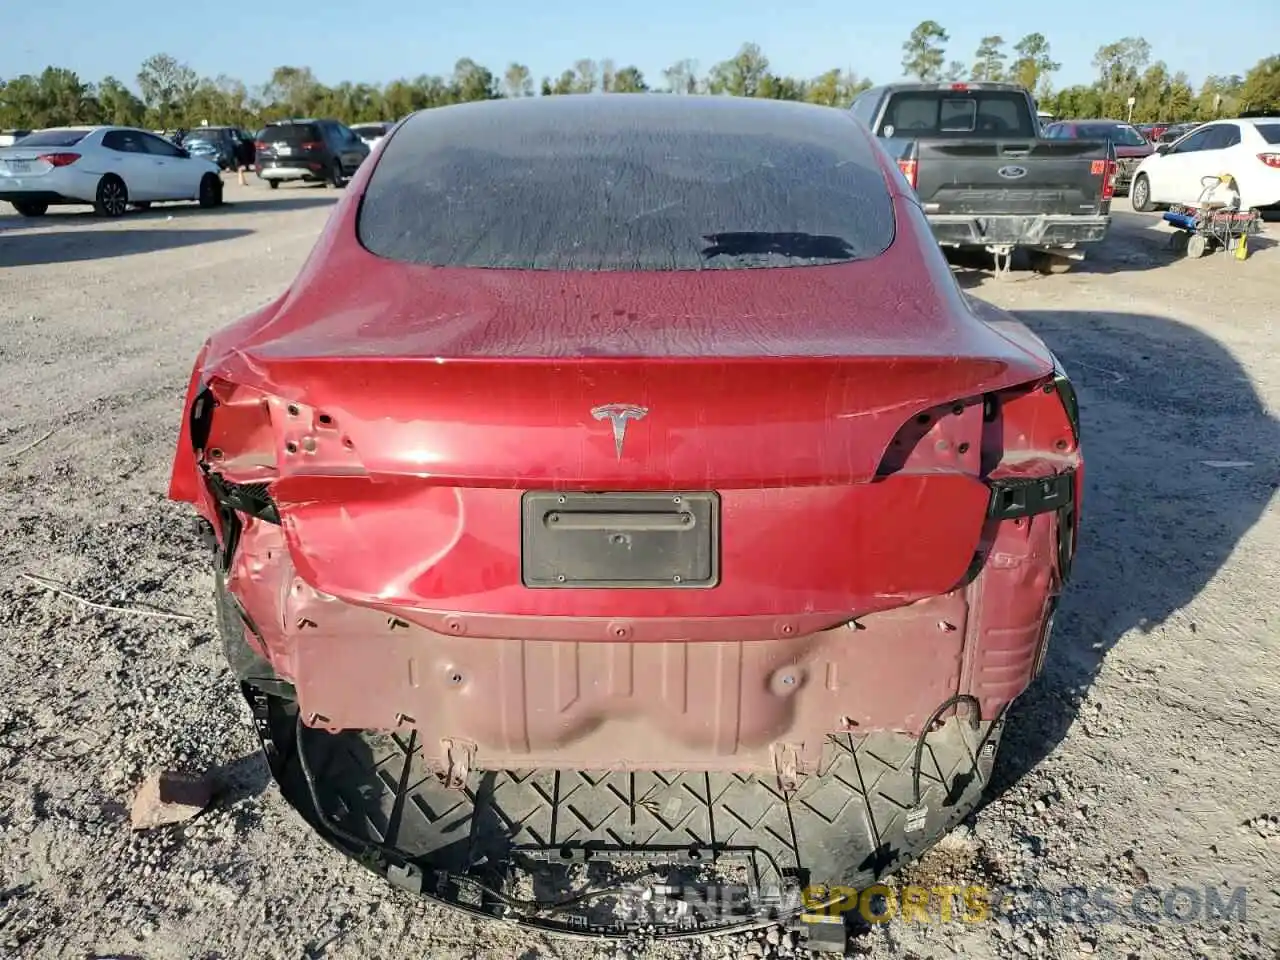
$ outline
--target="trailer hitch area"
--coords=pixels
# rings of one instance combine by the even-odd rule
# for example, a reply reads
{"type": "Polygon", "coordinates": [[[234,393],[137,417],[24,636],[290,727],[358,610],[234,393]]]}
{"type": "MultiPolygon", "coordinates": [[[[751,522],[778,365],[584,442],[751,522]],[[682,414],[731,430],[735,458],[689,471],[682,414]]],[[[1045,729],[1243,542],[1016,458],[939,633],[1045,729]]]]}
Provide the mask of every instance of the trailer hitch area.
{"type": "Polygon", "coordinates": [[[1076,262],[1082,262],[1085,258],[1085,253],[1081,250],[1077,249],[1075,244],[1051,247],[1037,246],[1029,246],[1025,248],[1028,252],[1044,254],[1058,259],[1076,262]]]}
{"type": "Polygon", "coordinates": [[[994,256],[996,276],[1000,278],[1006,278],[1012,273],[1012,261],[1014,246],[1010,244],[1002,244],[1000,245],[988,245],[984,248],[994,256]]]}

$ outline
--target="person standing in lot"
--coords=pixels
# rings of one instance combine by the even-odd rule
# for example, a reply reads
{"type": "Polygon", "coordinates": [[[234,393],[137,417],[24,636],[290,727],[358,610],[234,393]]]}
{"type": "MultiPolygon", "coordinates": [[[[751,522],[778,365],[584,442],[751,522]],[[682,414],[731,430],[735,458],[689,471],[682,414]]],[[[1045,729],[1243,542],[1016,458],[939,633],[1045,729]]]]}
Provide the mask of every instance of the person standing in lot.
{"type": "Polygon", "coordinates": [[[239,185],[247,187],[246,171],[253,166],[255,158],[254,142],[244,137],[236,137],[234,153],[234,162],[239,185]]]}

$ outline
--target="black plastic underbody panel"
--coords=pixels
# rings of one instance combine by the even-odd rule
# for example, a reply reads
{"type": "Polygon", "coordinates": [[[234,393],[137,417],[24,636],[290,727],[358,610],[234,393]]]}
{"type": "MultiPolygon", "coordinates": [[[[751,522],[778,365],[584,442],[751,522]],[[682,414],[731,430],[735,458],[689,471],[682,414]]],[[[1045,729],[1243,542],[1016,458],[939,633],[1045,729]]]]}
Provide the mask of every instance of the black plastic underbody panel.
{"type": "Polygon", "coordinates": [[[449,787],[423,759],[415,733],[325,732],[300,725],[295,703],[243,684],[264,752],[285,798],[324,839],[396,885],[480,917],[507,920],[555,934],[626,939],[695,936],[794,922],[826,885],[863,890],[919,856],[975,808],[991,775],[1004,717],[972,727],[967,719],[952,718],[928,736],[917,755],[915,737],[887,732],[829,737],[820,770],[787,793],[772,778],[724,773],[644,771],[471,770],[460,789],[449,787]],[[913,755],[919,756],[919,801],[914,798],[913,755]]]}
{"type": "Polygon", "coordinates": [[[621,493],[566,493],[530,491],[522,497],[522,580],[527,587],[664,588],[705,588],[717,585],[719,578],[719,533],[720,503],[718,494],[709,492],[621,493]]]}

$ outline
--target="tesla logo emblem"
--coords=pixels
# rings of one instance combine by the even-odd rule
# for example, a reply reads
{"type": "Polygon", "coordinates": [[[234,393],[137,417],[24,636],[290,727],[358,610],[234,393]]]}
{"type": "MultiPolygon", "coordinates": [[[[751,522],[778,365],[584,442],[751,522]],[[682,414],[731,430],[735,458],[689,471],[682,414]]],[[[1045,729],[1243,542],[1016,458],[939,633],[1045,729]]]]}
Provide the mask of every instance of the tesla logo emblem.
{"type": "Polygon", "coordinates": [[[599,421],[603,421],[607,419],[611,422],[617,458],[621,459],[628,421],[642,419],[647,415],[648,409],[637,405],[616,403],[595,407],[590,411],[593,418],[599,421]]]}
{"type": "Polygon", "coordinates": [[[1027,175],[1027,169],[1019,166],[1004,166],[997,171],[998,175],[1006,179],[1019,179],[1027,175]]]}

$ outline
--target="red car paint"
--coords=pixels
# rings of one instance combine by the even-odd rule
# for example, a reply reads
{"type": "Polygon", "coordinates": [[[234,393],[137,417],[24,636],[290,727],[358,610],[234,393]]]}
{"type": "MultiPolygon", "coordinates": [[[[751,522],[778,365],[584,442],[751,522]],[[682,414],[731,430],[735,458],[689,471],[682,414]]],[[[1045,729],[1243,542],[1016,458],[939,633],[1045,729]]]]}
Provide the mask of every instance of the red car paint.
{"type": "Polygon", "coordinates": [[[1055,387],[1051,353],[1012,318],[961,293],[904,183],[878,148],[898,227],[891,247],[875,259],[829,266],[693,272],[579,273],[412,266],[376,258],[355,240],[358,203],[375,163],[360,167],[298,277],[284,296],[210,338],[192,371],[187,412],[205,387],[216,400],[207,437],[197,450],[184,417],[169,496],[194,504],[224,543],[227,534],[205,471],[236,484],[268,482],[280,525],[237,513],[241,531],[226,582],[253,624],[244,641],[295,687],[305,722],[328,729],[416,727],[428,760],[443,764],[451,742],[473,743],[477,768],[773,769],[772,746],[795,744],[801,774],[814,772],[826,734],[855,728],[917,732],[934,708],[955,692],[974,694],[988,718],[1023,691],[1039,667],[1053,603],[1064,578],[1059,514],[987,520],[992,480],[1071,473],[1078,505],[1084,469],[1073,424],[1055,387]],[[521,583],[521,493],[526,490],[717,490],[722,500],[721,581],[713,589],[530,589],[521,583]],[[650,414],[629,424],[621,457],[609,425],[589,413],[601,403],[643,404],[650,414]]]}

